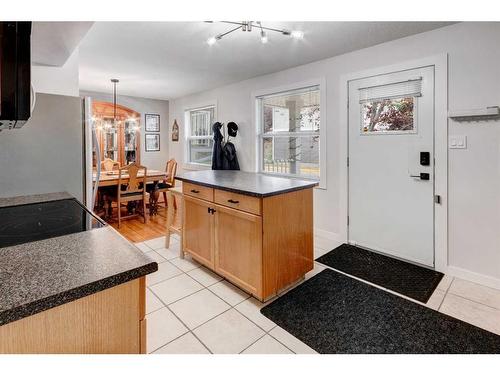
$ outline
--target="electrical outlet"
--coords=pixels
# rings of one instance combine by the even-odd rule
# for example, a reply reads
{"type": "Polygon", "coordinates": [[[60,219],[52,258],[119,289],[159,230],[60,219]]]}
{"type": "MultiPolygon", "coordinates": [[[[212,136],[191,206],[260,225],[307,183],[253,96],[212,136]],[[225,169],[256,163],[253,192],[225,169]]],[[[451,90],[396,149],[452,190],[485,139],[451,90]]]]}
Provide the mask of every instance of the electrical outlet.
{"type": "Polygon", "coordinates": [[[452,149],[466,149],[467,147],[467,136],[463,135],[456,135],[452,136],[449,136],[449,148],[452,149]]]}

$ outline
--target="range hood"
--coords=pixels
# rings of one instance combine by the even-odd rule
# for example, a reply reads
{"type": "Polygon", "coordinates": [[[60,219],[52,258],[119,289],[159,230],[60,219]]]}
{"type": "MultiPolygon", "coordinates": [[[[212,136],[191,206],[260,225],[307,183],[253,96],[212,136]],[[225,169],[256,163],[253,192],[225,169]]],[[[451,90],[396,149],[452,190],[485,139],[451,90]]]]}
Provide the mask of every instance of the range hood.
{"type": "Polygon", "coordinates": [[[19,128],[23,126],[31,116],[31,22],[0,22],[0,130],[6,129],[19,128]]]}

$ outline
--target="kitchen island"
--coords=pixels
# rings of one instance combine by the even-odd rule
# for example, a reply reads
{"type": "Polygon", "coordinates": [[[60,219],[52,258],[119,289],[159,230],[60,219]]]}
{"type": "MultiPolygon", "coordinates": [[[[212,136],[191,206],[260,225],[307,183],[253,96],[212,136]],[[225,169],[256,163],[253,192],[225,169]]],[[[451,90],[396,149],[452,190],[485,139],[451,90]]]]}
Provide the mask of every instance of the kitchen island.
{"type": "Polygon", "coordinates": [[[313,189],[318,182],[285,178],[239,171],[209,171],[187,172],[175,178],[182,181],[184,202],[183,217],[183,249],[196,260],[262,301],[272,298],[291,285],[302,279],[307,272],[313,269],[313,189]]]}
{"type": "MultiPolygon", "coordinates": [[[[0,199],[0,208],[4,214],[1,219],[4,226],[0,239],[0,317],[0,353],[146,353],[145,290],[145,275],[157,271],[158,265],[120,235],[111,227],[104,225],[96,228],[87,226],[92,215],[87,214],[73,221],[70,225],[85,225],[82,231],[40,240],[34,240],[14,245],[10,241],[16,241],[17,234],[8,236],[5,231],[18,212],[14,208],[51,202],[52,206],[40,207],[49,213],[55,203],[62,207],[72,207],[78,203],[67,193],[55,193],[27,197],[5,198],[0,199]]],[[[63,215],[49,218],[63,227],[51,230],[64,231],[64,224],[75,218],[63,215]]],[[[50,225],[49,220],[39,220],[39,227],[50,225]]],[[[35,236],[34,230],[26,235],[35,236]]]]}

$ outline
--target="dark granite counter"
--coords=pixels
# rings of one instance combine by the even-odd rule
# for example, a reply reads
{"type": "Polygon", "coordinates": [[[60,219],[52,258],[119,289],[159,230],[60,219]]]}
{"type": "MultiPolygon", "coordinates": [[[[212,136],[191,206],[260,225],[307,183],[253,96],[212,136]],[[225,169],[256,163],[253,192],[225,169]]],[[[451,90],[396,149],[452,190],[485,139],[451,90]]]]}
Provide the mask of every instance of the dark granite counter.
{"type": "Polygon", "coordinates": [[[203,171],[191,171],[175,177],[178,180],[237,193],[258,197],[266,197],[285,193],[314,187],[318,185],[316,181],[298,180],[300,179],[278,177],[262,174],[238,171],[218,170],[205,170],[203,171]]]}
{"type": "MultiPolygon", "coordinates": [[[[112,227],[107,226],[102,228],[8,247],[0,248],[0,325],[6,324],[135,279],[156,271],[159,266],[141,251],[115,231],[112,227]]],[[[68,198],[68,194],[56,194],[40,195],[35,198],[20,198],[10,199],[10,203],[18,204],[47,201],[68,198]]],[[[6,202],[9,198],[0,199],[0,206],[6,202]]]]}

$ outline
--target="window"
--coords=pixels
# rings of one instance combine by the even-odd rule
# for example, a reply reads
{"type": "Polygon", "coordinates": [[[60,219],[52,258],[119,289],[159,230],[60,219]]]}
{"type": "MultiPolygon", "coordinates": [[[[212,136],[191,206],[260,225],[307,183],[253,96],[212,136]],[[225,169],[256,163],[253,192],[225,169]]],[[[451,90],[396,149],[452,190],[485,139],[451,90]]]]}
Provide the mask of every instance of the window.
{"type": "Polygon", "coordinates": [[[416,98],[421,96],[421,89],[422,79],[420,78],[406,81],[368,87],[360,88],[361,132],[362,134],[403,133],[416,133],[417,129],[415,115],[415,111],[417,103],[416,98]]]}
{"type": "Polygon", "coordinates": [[[408,132],[412,132],[415,130],[413,113],[414,101],[414,97],[403,97],[405,98],[385,99],[375,100],[362,103],[361,107],[362,117],[362,133],[373,132],[387,132],[391,131],[408,132]]]}
{"type": "Polygon", "coordinates": [[[261,143],[261,149],[260,164],[261,172],[319,180],[320,176],[320,92],[319,85],[270,95],[257,97],[257,104],[261,143]]]}
{"type": "Polygon", "coordinates": [[[215,113],[215,106],[208,106],[208,107],[186,110],[187,138],[187,163],[205,165],[211,165],[213,145],[212,124],[214,123],[215,113]]]}

